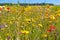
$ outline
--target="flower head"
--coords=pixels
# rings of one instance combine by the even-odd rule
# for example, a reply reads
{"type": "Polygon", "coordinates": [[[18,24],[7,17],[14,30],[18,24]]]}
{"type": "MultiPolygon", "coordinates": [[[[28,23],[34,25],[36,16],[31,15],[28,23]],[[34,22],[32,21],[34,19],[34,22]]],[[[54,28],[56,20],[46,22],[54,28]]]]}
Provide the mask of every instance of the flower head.
{"type": "Polygon", "coordinates": [[[47,37],[49,35],[45,34],[42,34],[42,37],[47,37]]]}
{"type": "Polygon", "coordinates": [[[58,14],[60,11],[60,10],[57,10],[58,14]]]}
{"type": "Polygon", "coordinates": [[[31,22],[31,19],[26,19],[26,22],[29,23],[31,22]]]}
{"type": "Polygon", "coordinates": [[[47,29],[47,32],[51,32],[50,28],[48,31],[47,29]]]}
{"type": "Polygon", "coordinates": [[[60,16],[60,12],[59,14],[56,15],[59,16],[60,16]]]}
{"type": "Polygon", "coordinates": [[[5,35],[10,36],[10,34],[8,33],[5,35]]]}
{"type": "Polygon", "coordinates": [[[56,18],[54,15],[50,15],[50,18],[51,20],[55,20],[56,18]]]}
{"type": "Polygon", "coordinates": [[[5,28],[5,26],[0,24],[0,28],[5,28]]]}
{"type": "Polygon", "coordinates": [[[10,11],[10,8],[8,7],[4,10],[9,11],[10,11]]]}
{"type": "Polygon", "coordinates": [[[42,24],[38,24],[38,26],[43,27],[43,25],[42,24]]]}
{"type": "Polygon", "coordinates": [[[29,31],[25,30],[21,30],[21,33],[25,34],[29,34],[29,31]]]}
{"type": "Polygon", "coordinates": [[[0,11],[2,11],[2,8],[0,8],[0,11]]]}
{"type": "Polygon", "coordinates": [[[55,30],[56,29],[55,26],[51,25],[50,26],[49,25],[50,29],[46,31],[48,32],[51,32],[55,30]]]}
{"type": "Polygon", "coordinates": [[[50,24],[50,29],[53,30],[57,29],[54,27],[56,26],[51,25],[50,24]]]}

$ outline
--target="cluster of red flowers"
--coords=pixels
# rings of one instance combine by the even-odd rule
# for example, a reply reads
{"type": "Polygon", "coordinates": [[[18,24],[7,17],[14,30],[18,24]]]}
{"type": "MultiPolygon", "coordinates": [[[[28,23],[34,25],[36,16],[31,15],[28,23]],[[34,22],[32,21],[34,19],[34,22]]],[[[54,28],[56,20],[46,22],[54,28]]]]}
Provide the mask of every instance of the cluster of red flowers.
{"type": "Polygon", "coordinates": [[[50,29],[46,31],[50,32],[56,30],[56,27],[52,25],[50,25],[50,29]]]}

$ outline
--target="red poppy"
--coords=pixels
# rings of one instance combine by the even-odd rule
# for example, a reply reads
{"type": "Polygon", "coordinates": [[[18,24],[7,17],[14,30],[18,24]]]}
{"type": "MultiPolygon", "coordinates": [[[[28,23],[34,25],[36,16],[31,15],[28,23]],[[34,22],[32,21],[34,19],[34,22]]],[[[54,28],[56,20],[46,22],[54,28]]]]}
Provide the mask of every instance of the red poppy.
{"type": "Polygon", "coordinates": [[[51,32],[50,28],[48,31],[47,29],[47,32],[51,32]]]}
{"type": "Polygon", "coordinates": [[[3,8],[0,8],[0,12],[2,9],[3,8]]]}
{"type": "Polygon", "coordinates": [[[57,29],[54,27],[56,26],[51,25],[50,24],[50,29],[53,30],[57,29]]]}

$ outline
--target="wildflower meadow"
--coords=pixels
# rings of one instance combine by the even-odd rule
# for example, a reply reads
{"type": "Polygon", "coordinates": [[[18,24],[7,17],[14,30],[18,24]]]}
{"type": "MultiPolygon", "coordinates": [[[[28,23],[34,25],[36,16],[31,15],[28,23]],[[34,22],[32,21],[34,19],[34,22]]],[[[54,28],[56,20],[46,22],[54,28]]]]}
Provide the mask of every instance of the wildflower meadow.
{"type": "Polygon", "coordinates": [[[59,6],[51,5],[53,6],[49,5],[35,6],[31,6],[27,5],[28,6],[13,5],[12,6],[4,5],[5,6],[0,6],[0,40],[60,40],[60,6],[59,6]]]}

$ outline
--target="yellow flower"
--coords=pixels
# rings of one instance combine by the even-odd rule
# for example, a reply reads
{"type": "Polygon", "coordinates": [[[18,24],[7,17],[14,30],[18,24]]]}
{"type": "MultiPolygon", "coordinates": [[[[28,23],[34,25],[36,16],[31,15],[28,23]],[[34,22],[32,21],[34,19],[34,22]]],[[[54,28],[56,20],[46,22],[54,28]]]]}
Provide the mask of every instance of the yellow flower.
{"type": "Polygon", "coordinates": [[[31,9],[31,7],[29,6],[23,10],[28,11],[32,10],[31,9]]]}
{"type": "Polygon", "coordinates": [[[60,10],[57,11],[59,14],[60,10]]]}
{"type": "Polygon", "coordinates": [[[1,6],[0,6],[1,9],[3,7],[1,6]]]}
{"type": "Polygon", "coordinates": [[[26,34],[30,33],[28,32],[30,31],[25,31],[26,34]]]}
{"type": "Polygon", "coordinates": [[[11,24],[14,22],[10,21],[10,25],[11,24]]]}
{"type": "Polygon", "coordinates": [[[8,33],[5,35],[9,36],[11,34],[8,33]]]}
{"type": "Polygon", "coordinates": [[[45,34],[42,34],[42,37],[47,37],[49,35],[45,34]]]}
{"type": "Polygon", "coordinates": [[[26,21],[31,21],[31,19],[26,19],[26,21]]]}
{"type": "Polygon", "coordinates": [[[38,24],[38,26],[43,27],[43,25],[42,24],[38,24]]]}
{"type": "Polygon", "coordinates": [[[12,17],[13,21],[15,18],[16,17],[12,17]]]}
{"type": "Polygon", "coordinates": [[[31,21],[31,19],[26,19],[26,21],[25,19],[26,23],[30,23],[31,21]]]}
{"type": "Polygon", "coordinates": [[[8,27],[8,25],[5,25],[5,27],[8,27]]]}
{"type": "Polygon", "coordinates": [[[57,14],[57,16],[60,16],[60,14],[57,14]]]}
{"type": "Polygon", "coordinates": [[[26,34],[28,34],[30,32],[26,30],[21,30],[21,33],[26,34]]]}
{"type": "Polygon", "coordinates": [[[51,14],[50,19],[55,20],[55,16],[53,14],[52,16],[51,14]]]}

